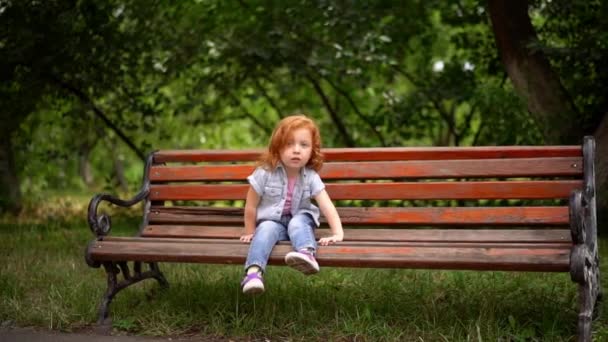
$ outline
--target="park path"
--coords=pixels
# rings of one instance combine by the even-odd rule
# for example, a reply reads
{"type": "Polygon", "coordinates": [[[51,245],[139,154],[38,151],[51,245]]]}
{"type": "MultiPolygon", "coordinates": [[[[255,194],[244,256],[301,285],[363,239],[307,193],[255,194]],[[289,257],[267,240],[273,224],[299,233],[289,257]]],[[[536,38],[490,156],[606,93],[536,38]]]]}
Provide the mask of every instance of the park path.
{"type": "Polygon", "coordinates": [[[92,332],[67,333],[31,328],[9,327],[0,327],[0,341],[3,342],[93,342],[192,342],[196,341],[205,342],[227,342],[254,341],[252,340],[235,340],[218,337],[195,336],[189,337],[151,337],[139,336],[117,335],[103,335],[92,332]]]}

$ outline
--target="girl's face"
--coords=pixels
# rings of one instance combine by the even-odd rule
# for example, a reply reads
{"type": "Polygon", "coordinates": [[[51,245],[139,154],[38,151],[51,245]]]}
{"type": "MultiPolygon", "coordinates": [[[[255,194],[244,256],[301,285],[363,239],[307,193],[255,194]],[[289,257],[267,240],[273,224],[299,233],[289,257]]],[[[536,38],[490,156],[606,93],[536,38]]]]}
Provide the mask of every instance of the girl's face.
{"type": "Polygon", "coordinates": [[[300,128],[295,130],[294,130],[286,145],[282,148],[280,157],[282,162],[290,176],[295,176],[300,169],[306,165],[310,159],[312,151],[312,135],[309,129],[305,128],[300,128]]]}

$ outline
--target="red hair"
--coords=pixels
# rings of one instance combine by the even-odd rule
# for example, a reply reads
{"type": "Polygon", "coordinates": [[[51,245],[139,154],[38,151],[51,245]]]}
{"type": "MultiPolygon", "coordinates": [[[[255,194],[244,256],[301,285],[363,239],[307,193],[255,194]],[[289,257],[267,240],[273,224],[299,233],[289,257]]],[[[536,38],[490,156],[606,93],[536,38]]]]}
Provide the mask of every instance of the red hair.
{"type": "Polygon", "coordinates": [[[282,149],[286,146],[294,131],[301,128],[309,129],[312,139],[312,149],[310,158],[306,166],[317,171],[321,169],[323,162],[323,156],[320,150],[321,144],[320,132],[315,122],[311,119],[304,115],[293,115],[284,118],[277,124],[271,136],[268,147],[268,150],[261,155],[259,164],[274,170],[277,166],[279,162],[282,149]]]}

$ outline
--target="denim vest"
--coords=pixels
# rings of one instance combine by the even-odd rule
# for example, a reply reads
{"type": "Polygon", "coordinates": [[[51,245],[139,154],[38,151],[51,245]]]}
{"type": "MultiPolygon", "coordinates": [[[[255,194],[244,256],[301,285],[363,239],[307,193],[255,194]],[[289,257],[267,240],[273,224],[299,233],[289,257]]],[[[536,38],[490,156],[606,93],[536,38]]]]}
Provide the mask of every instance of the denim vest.
{"type": "MultiPolygon", "coordinates": [[[[286,170],[280,162],[274,170],[267,170],[262,167],[256,168],[252,174],[246,178],[254,190],[260,197],[260,201],[257,208],[257,221],[267,220],[280,221],[287,194],[287,177],[286,170]]],[[[311,203],[311,199],[324,189],[325,186],[317,172],[310,168],[304,167],[301,171],[294,188],[291,206],[291,215],[293,216],[298,214],[307,213],[312,216],[317,226],[319,226],[319,219],[320,213],[319,208],[311,203]]]]}

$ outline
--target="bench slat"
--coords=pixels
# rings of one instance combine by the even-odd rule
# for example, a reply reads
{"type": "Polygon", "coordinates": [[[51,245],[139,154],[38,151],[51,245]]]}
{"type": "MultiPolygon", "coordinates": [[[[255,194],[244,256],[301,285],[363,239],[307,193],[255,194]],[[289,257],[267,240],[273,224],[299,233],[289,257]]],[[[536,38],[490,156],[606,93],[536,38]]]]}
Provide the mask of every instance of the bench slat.
{"type": "MultiPolygon", "coordinates": [[[[327,190],[333,200],[350,199],[498,199],[567,199],[572,190],[580,189],[582,185],[582,180],[561,180],[557,181],[498,181],[476,182],[417,182],[385,183],[340,183],[326,184],[327,190]]],[[[228,184],[202,185],[198,184],[178,185],[151,185],[150,194],[150,200],[244,200],[249,184],[228,184]]]]}
{"type": "MultiPolygon", "coordinates": [[[[472,160],[418,161],[360,162],[347,162],[325,163],[320,174],[323,180],[340,179],[368,179],[411,178],[450,178],[473,177],[477,178],[555,176],[580,176],[582,172],[582,159],[575,157],[569,158],[535,158],[472,160]]],[[[152,166],[149,175],[151,181],[174,181],[244,181],[254,170],[255,166],[250,164],[239,165],[166,166],[160,165],[152,166]]]]}
{"type": "MultiPolygon", "coordinates": [[[[578,157],[582,155],[582,148],[578,146],[484,146],[482,147],[412,147],[406,148],[400,147],[378,148],[327,148],[321,150],[327,161],[358,161],[423,160],[470,159],[505,158],[571,157],[578,157]]],[[[212,161],[216,162],[253,161],[258,160],[263,149],[251,149],[249,150],[162,150],[154,153],[154,163],[181,162],[199,162],[212,161]]]]}
{"type": "MultiPolygon", "coordinates": [[[[570,248],[572,243],[564,242],[505,242],[497,241],[491,242],[473,241],[467,242],[455,241],[457,242],[435,241],[356,241],[349,240],[338,243],[343,247],[349,246],[366,247],[423,247],[450,248],[454,247],[463,248],[508,248],[557,249],[570,248]]],[[[107,237],[102,240],[106,242],[117,242],[126,243],[131,242],[178,243],[190,244],[190,243],[213,244],[242,244],[237,238],[227,239],[211,239],[207,238],[203,239],[182,238],[154,237],[154,238],[147,236],[145,240],[140,237],[107,237]]],[[[277,245],[290,245],[290,241],[280,241],[277,245]]],[[[318,248],[325,248],[324,245],[318,248]]]]}
{"type": "MultiPolygon", "coordinates": [[[[424,247],[391,245],[361,246],[342,244],[320,247],[318,253],[318,260],[321,266],[415,268],[481,270],[556,271],[564,272],[569,270],[569,247],[557,246],[553,248],[543,246],[509,247],[505,248],[497,247],[424,247]]],[[[237,242],[233,243],[201,242],[179,242],[159,241],[149,238],[143,238],[138,241],[128,238],[124,241],[115,238],[108,241],[95,241],[90,244],[89,249],[92,260],[103,261],[112,261],[127,260],[147,262],[183,262],[233,264],[243,264],[250,245],[237,242]]],[[[282,265],[285,254],[293,249],[288,244],[279,244],[273,250],[269,260],[270,264],[282,265]]]]}
{"type": "MultiPolygon", "coordinates": [[[[345,229],[345,241],[374,241],[407,242],[445,242],[449,243],[462,242],[489,243],[564,243],[571,244],[571,235],[569,229],[475,229],[345,229]]],[[[243,227],[207,226],[173,225],[168,226],[150,225],[144,228],[142,236],[156,238],[193,238],[238,239],[243,232],[243,227]]],[[[317,239],[321,237],[330,235],[330,229],[316,229],[315,234],[317,239]]]]}
{"type": "MultiPolygon", "coordinates": [[[[569,219],[568,207],[563,206],[540,206],[536,207],[377,207],[337,207],[343,225],[489,225],[549,225],[553,226],[568,225],[569,219]]],[[[193,224],[243,224],[243,208],[186,207],[180,206],[178,207],[152,207],[148,216],[151,223],[193,224]]],[[[325,219],[322,215],[321,224],[327,224],[325,219]]]]}

